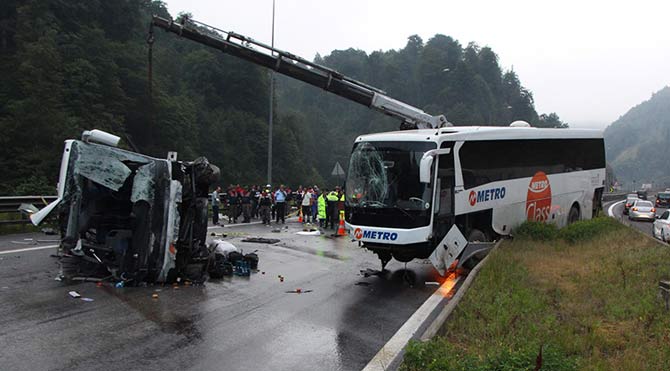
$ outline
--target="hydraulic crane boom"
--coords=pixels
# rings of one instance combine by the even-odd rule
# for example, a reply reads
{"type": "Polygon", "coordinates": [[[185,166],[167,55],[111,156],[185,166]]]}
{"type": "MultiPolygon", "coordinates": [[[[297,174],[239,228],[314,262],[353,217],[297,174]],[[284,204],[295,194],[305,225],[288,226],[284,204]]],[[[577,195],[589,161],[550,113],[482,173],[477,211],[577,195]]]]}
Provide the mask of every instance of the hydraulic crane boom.
{"type": "Polygon", "coordinates": [[[334,70],[314,63],[284,51],[280,50],[233,32],[228,32],[185,18],[177,22],[156,16],[152,17],[151,27],[156,26],[185,38],[208,46],[258,65],[266,67],[284,75],[297,79],[368,107],[379,111],[390,116],[401,119],[405,128],[436,128],[444,126],[452,126],[443,115],[432,116],[415,107],[389,97],[381,90],[345,76],[334,70]]]}

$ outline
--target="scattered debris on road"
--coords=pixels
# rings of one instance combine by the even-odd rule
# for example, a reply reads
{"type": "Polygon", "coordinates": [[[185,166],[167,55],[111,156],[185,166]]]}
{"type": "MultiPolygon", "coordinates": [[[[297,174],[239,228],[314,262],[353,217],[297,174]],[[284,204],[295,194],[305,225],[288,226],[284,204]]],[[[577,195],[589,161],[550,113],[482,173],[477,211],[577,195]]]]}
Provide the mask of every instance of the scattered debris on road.
{"type": "Polygon", "coordinates": [[[81,296],[78,292],[74,291],[69,291],[68,294],[73,298],[80,298],[81,296]]]}
{"type": "Polygon", "coordinates": [[[301,231],[297,232],[298,235],[311,236],[320,236],[321,234],[321,232],[317,230],[313,230],[315,231],[301,231]]]}
{"type": "Polygon", "coordinates": [[[375,276],[379,276],[383,274],[383,271],[378,270],[374,270],[369,268],[367,269],[359,271],[361,272],[359,273],[365,277],[375,276]]]}
{"type": "Polygon", "coordinates": [[[297,289],[289,291],[284,292],[287,293],[293,293],[297,294],[308,293],[313,292],[313,290],[303,290],[299,288],[297,288],[297,289]]]}
{"type": "Polygon", "coordinates": [[[251,238],[246,238],[240,241],[243,241],[241,242],[257,243],[272,244],[280,242],[280,240],[279,239],[275,239],[259,237],[249,237],[251,238]]]}
{"type": "Polygon", "coordinates": [[[354,284],[357,286],[368,286],[372,283],[363,281],[359,281],[354,284]]]}

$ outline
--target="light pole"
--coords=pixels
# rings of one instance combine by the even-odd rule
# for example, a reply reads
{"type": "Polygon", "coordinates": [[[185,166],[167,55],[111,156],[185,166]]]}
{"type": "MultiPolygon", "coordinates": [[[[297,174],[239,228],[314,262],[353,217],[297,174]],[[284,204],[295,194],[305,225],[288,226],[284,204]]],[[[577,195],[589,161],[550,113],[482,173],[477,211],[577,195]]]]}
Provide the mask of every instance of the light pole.
{"type": "MultiPolygon", "coordinates": [[[[268,141],[268,151],[267,180],[267,184],[272,184],[272,155],[273,133],[273,106],[274,84],[274,71],[270,70],[270,86],[269,109],[269,118],[268,141]]],[[[271,46],[274,47],[274,32],[275,10],[275,0],[273,0],[272,11],[272,31],[271,46]]],[[[271,53],[274,55],[274,52],[271,53]]]]}

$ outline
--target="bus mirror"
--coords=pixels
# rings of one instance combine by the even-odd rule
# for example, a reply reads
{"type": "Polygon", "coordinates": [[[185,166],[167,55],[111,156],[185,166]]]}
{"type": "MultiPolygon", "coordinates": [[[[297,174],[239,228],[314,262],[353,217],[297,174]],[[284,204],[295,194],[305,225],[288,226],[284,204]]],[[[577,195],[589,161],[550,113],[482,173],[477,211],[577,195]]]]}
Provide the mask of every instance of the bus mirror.
{"type": "Polygon", "coordinates": [[[421,159],[420,164],[420,175],[419,173],[421,183],[430,183],[431,179],[431,169],[434,157],[440,155],[445,154],[449,154],[452,150],[449,148],[440,149],[430,150],[424,153],[421,159]]]}
{"type": "Polygon", "coordinates": [[[424,155],[421,160],[420,163],[420,182],[423,183],[430,183],[430,172],[432,165],[434,157],[431,155],[427,155],[429,156],[424,155]]]}

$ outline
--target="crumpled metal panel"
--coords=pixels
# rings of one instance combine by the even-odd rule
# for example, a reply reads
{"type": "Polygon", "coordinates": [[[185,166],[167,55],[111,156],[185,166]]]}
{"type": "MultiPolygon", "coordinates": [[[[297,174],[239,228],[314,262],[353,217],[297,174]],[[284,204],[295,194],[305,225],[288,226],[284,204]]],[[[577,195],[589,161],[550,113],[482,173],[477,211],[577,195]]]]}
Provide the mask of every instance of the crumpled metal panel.
{"type": "Polygon", "coordinates": [[[168,205],[168,213],[167,217],[166,238],[163,258],[164,256],[162,267],[158,277],[157,281],[162,282],[166,281],[168,275],[170,270],[176,267],[176,247],[179,234],[180,216],[176,205],[182,201],[182,185],[179,181],[172,180],[170,183],[170,195],[168,205]]]}
{"type": "Polygon", "coordinates": [[[74,173],[113,190],[118,191],[123,185],[125,181],[132,172],[122,161],[143,163],[147,163],[151,161],[143,156],[136,155],[129,152],[110,147],[77,141],[74,143],[77,147],[78,157],[74,163],[74,173]]]}
{"type": "Polygon", "coordinates": [[[135,203],[138,201],[143,200],[153,205],[155,180],[154,181],[156,165],[154,161],[150,163],[142,166],[138,170],[133,180],[132,192],[131,193],[131,202],[135,203]]]}

